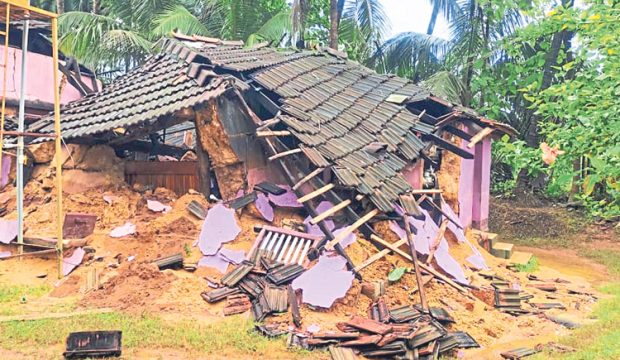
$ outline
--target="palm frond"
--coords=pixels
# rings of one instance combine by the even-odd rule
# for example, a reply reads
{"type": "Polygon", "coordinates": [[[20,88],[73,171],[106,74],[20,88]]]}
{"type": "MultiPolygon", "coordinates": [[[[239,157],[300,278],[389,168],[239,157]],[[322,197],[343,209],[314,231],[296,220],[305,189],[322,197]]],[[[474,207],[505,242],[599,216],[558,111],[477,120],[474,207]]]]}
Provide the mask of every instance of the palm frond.
{"type": "Polygon", "coordinates": [[[253,34],[248,37],[247,41],[247,45],[252,45],[255,43],[263,41],[268,41],[277,46],[282,44],[279,44],[284,38],[292,34],[292,22],[290,9],[285,9],[271,18],[266,22],[253,34]]]}
{"type": "Polygon", "coordinates": [[[382,40],[389,30],[389,20],[379,0],[348,0],[345,5],[343,16],[343,21],[348,20],[352,21],[364,33],[368,35],[368,41],[382,40]]]}
{"type": "Polygon", "coordinates": [[[413,32],[406,32],[397,35],[384,43],[375,53],[370,64],[376,67],[382,67],[388,72],[393,72],[403,76],[412,77],[416,80],[423,78],[433,73],[439,67],[441,59],[450,47],[451,43],[443,39],[429,35],[413,32]]]}
{"type": "Polygon", "coordinates": [[[445,70],[443,71],[439,71],[429,77],[422,82],[421,85],[426,88],[434,94],[450,101],[459,104],[467,103],[466,97],[468,92],[466,87],[461,80],[451,72],[445,70]]]}
{"type": "Polygon", "coordinates": [[[101,42],[104,34],[112,30],[119,29],[121,25],[116,19],[103,15],[98,15],[85,12],[69,12],[62,14],[59,18],[59,32],[64,35],[60,38],[61,49],[64,53],[75,57],[84,64],[94,66],[98,65],[101,42]]]}
{"type": "Polygon", "coordinates": [[[123,63],[126,67],[130,64],[135,64],[140,61],[149,54],[152,48],[152,43],[137,33],[132,31],[120,29],[116,29],[106,32],[102,38],[100,58],[107,60],[110,63],[118,64],[123,63]]]}
{"type": "Polygon", "coordinates": [[[166,36],[175,30],[185,34],[195,35],[203,35],[205,36],[212,35],[207,27],[193,14],[183,5],[175,5],[157,16],[153,21],[155,26],[152,33],[157,37],[166,36]]]}

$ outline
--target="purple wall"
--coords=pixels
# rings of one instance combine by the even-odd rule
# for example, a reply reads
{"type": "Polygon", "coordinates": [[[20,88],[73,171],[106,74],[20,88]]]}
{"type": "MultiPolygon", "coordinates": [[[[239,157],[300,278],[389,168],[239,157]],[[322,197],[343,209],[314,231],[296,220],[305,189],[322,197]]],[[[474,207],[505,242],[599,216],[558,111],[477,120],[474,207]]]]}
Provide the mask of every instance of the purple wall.
{"type": "MultiPolygon", "coordinates": [[[[488,230],[489,199],[490,195],[490,178],[491,156],[491,138],[487,137],[476,145],[474,149],[474,159],[470,160],[466,159],[461,159],[461,172],[459,180],[459,218],[463,226],[468,227],[470,226],[484,231],[488,230]]],[[[472,150],[467,148],[468,140],[462,140],[461,144],[461,148],[471,152],[472,150]]],[[[468,130],[467,126],[463,126],[463,130],[473,135],[472,131],[468,130]]]]}
{"type": "Polygon", "coordinates": [[[491,158],[491,140],[488,136],[475,146],[473,196],[472,226],[484,231],[488,230],[489,201],[490,193],[490,180],[491,158]]]}

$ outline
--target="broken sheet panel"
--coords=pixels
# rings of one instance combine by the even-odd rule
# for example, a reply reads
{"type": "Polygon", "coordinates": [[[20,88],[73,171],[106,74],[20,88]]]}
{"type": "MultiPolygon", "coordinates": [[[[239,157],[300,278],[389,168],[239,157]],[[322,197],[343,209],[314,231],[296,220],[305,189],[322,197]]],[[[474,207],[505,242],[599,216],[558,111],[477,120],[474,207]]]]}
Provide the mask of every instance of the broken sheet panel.
{"type": "Polygon", "coordinates": [[[222,244],[234,240],[241,231],[241,229],[237,223],[234,210],[228,208],[222,204],[217,204],[208,211],[207,216],[203,224],[199,238],[198,245],[201,251],[205,255],[215,255],[221,247],[222,244]]]}
{"type": "Polygon", "coordinates": [[[0,243],[8,244],[16,238],[18,234],[18,224],[17,220],[6,220],[0,219],[0,243]]]}
{"type": "Polygon", "coordinates": [[[82,263],[84,256],[86,252],[81,248],[76,248],[73,252],[71,256],[62,258],[62,268],[63,276],[67,276],[77,267],[82,263]]]}
{"type": "Polygon", "coordinates": [[[326,308],[330,308],[336,300],[344,297],[351,286],[354,276],[352,272],[345,269],[346,265],[346,261],[341,255],[331,256],[327,253],[320,256],[318,262],[310,269],[293,281],[292,286],[294,290],[302,289],[303,298],[303,302],[315,306],[326,308]]]}

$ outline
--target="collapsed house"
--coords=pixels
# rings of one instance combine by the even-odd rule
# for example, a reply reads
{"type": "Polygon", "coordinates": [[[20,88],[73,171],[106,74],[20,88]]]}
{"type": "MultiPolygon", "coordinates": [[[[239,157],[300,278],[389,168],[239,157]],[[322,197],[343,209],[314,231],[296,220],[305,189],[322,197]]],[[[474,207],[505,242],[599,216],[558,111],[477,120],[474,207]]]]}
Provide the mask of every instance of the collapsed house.
{"type": "MultiPolygon", "coordinates": [[[[405,79],[376,73],[333,51],[280,51],[263,44],[247,48],[242,43],[179,34],[159,43],[160,51],[138,68],[121,77],[102,90],[65,105],[62,110],[62,135],[69,146],[86,148],[80,169],[93,173],[80,189],[101,186],[99,168],[114,154],[124,160],[106,164],[130,184],[167,188],[181,195],[195,188],[206,197],[224,200],[208,210],[192,203],[188,210],[204,221],[197,245],[209,264],[223,261],[238,265],[202,296],[207,302],[228,301],[228,315],[251,308],[257,321],[270,313],[292,308],[295,325],[299,320],[299,290],[305,304],[325,309],[347,293],[354,276],[361,277],[361,271],[392,251],[416,265],[416,277],[423,272],[466,295],[471,282],[462,270],[466,266],[480,270],[489,268],[477,248],[472,244],[467,266],[450,255],[448,240],[468,245],[467,228],[486,230],[488,221],[491,142],[494,135],[515,132],[512,128],[477,115],[474,111],[443,101],[405,79]],[[281,229],[278,225],[261,227],[249,254],[222,254],[222,243],[232,241],[240,232],[233,212],[253,202],[265,221],[274,222],[273,207],[292,208],[307,216],[304,229],[281,229]],[[351,235],[357,231],[378,248],[374,255],[355,263],[347,253],[351,235]],[[376,226],[387,223],[399,240],[391,242],[381,238],[376,226]],[[335,284],[333,289],[322,288],[325,277],[335,284]]],[[[293,342],[319,346],[350,340],[349,346],[371,347],[382,355],[394,355],[413,350],[432,354],[470,342],[470,338],[444,332],[444,327],[423,314],[453,322],[439,310],[428,307],[423,298],[423,280],[416,279],[422,306],[390,309],[386,318],[386,304],[375,296],[370,319],[355,318],[338,328],[346,334],[315,336],[309,340],[299,336],[293,342]],[[430,333],[414,339],[420,329],[430,333]],[[399,335],[410,341],[405,346],[399,335]]],[[[492,277],[496,299],[490,303],[510,314],[522,313],[520,292],[492,277]]],[[[53,134],[52,117],[33,122],[28,131],[53,134]]],[[[128,222],[109,233],[113,239],[135,234],[136,226],[128,222]]],[[[176,266],[183,258],[182,254],[158,260],[161,269],[176,266]]],[[[148,204],[149,211],[168,211],[159,204],[148,204]]],[[[45,139],[39,138],[31,143],[35,147],[45,139]]]]}
{"type": "MultiPolygon", "coordinates": [[[[333,52],[284,52],[260,45],[245,49],[241,43],[178,35],[161,43],[161,52],[147,60],[144,65],[121,77],[101,91],[70,103],[62,109],[62,129],[64,141],[71,143],[112,145],[120,157],[132,156],[137,160],[147,160],[144,154],[180,157],[189,150],[196,151],[196,170],[188,184],[176,188],[182,192],[193,186],[208,195],[215,182],[223,200],[227,200],[263,181],[278,183],[289,182],[300,198],[321,188],[320,195],[329,200],[350,200],[351,204],[342,207],[345,213],[354,218],[364,210],[390,214],[401,195],[416,194],[423,188],[436,188],[442,191],[444,199],[456,209],[463,227],[486,228],[488,213],[491,133],[513,133],[511,127],[482,118],[469,109],[447,103],[408,81],[391,75],[380,75],[333,52]],[[448,152],[458,155],[461,161],[447,160],[448,152]],[[442,165],[449,161],[451,168],[443,171],[442,165]]],[[[49,133],[53,131],[51,118],[45,118],[33,124],[28,130],[49,133]]],[[[173,168],[180,164],[167,163],[159,167],[162,173],[174,173],[173,168]]],[[[145,166],[136,162],[127,173],[129,180],[135,167],[145,166]]]]}

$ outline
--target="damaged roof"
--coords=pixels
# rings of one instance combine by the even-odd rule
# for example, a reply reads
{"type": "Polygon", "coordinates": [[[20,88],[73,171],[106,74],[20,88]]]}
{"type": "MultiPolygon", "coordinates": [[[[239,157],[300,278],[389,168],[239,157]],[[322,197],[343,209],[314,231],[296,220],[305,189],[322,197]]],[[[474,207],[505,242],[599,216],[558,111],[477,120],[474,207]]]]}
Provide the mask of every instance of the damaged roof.
{"type": "MultiPolygon", "coordinates": [[[[136,127],[157,120],[186,108],[198,105],[218,96],[230,87],[229,82],[221,77],[213,78],[206,72],[200,72],[193,78],[187,75],[187,64],[168,54],[161,53],[148,59],[142,66],[123,75],[99,92],[88,95],[64,106],[61,111],[61,129],[63,138],[67,140],[100,135],[114,131],[122,135],[129,135],[132,126],[136,127]]],[[[34,123],[29,127],[29,131],[53,134],[54,130],[53,116],[48,116],[34,123]]]]}
{"type": "Polygon", "coordinates": [[[246,81],[257,90],[275,102],[280,111],[277,117],[299,142],[299,147],[312,164],[318,167],[330,167],[343,186],[355,189],[369,198],[377,208],[385,212],[391,211],[399,196],[408,192],[412,188],[401,173],[405,166],[425,156],[424,151],[434,144],[458,152],[462,157],[473,158],[472,154],[436,136],[439,121],[450,121],[450,116],[470,119],[482,127],[495,126],[490,120],[483,120],[471,110],[453,105],[433,97],[431,93],[408,80],[391,75],[381,75],[332,51],[281,51],[261,45],[253,47],[223,45],[200,37],[180,36],[176,39],[165,39],[162,44],[163,52],[170,53],[219,73],[231,74],[246,81]],[[377,144],[386,150],[376,152],[377,144]]]}
{"type": "MultiPolygon", "coordinates": [[[[141,67],[118,79],[102,91],[71,103],[61,111],[63,138],[69,139],[102,134],[120,128],[139,131],[136,126],[152,122],[185,108],[199,105],[233,87],[251,87],[275,106],[274,116],[281,121],[277,130],[287,130],[297,139],[299,147],[312,164],[321,168],[330,168],[342,185],[367,196],[377,208],[384,212],[391,212],[400,195],[407,193],[412,189],[402,174],[403,168],[421,158],[429,158],[425,152],[434,145],[450,150],[465,158],[473,158],[472,154],[442,137],[443,130],[451,128],[454,135],[470,140],[470,136],[449,125],[455,121],[468,121],[482,128],[488,127],[505,132],[515,131],[508,126],[481,117],[471,110],[445,102],[408,80],[391,75],[378,74],[334,51],[281,51],[262,44],[249,48],[240,43],[196,36],[176,35],[160,42],[161,53],[151,58],[141,67]]],[[[45,118],[28,130],[53,133],[52,118],[45,118]]],[[[167,123],[168,127],[178,123],[167,123]]]]}

